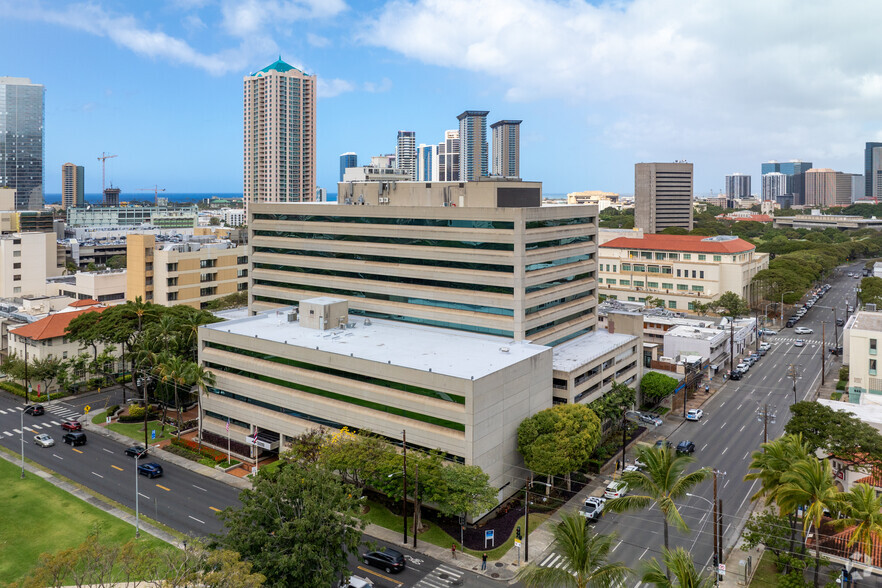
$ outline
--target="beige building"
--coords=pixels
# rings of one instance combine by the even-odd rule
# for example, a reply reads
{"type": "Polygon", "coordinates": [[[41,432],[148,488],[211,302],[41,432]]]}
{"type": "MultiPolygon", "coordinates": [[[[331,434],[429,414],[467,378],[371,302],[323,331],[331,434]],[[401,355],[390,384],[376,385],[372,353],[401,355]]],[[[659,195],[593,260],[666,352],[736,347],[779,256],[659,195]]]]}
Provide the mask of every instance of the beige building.
{"type": "Polygon", "coordinates": [[[204,308],[209,301],[248,289],[248,251],[246,247],[237,247],[235,243],[210,237],[191,237],[181,242],[158,242],[153,234],[129,234],[127,241],[127,271],[126,300],[134,300],[138,297],[165,306],[183,304],[197,308],[204,308]]]}
{"type": "Polygon", "coordinates": [[[805,176],[805,206],[810,207],[814,206],[823,207],[850,206],[851,202],[852,183],[851,175],[826,168],[813,168],[806,171],[805,176]]]}
{"type": "MultiPolygon", "coordinates": [[[[88,352],[79,342],[68,339],[66,332],[67,327],[74,318],[89,312],[101,312],[107,308],[93,300],[84,300],[26,325],[15,328],[10,327],[8,334],[8,353],[24,359],[26,351],[29,362],[50,358],[69,359],[86,352],[91,356],[93,352],[90,345],[88,352]]],[[[104,350],[105,344],[97,343],[97,350],[99,354],[104,350]]],[[[36,389],[36,383],[31,383],[36,389]]]]}
{"type": "Polygon", "coordinates": [[[66,296],[74,300],[84,300],[91,299],[109,306],[126,302],[127,270],[123,269],[110,269],[88,272],[78,272],[72,275],[65,275],[47,279],[46,294],[50,296],[66,296]]]}
{"type": "Polygon", "coordinates": [[[308,202],[314,199],[316,188],[316,76],[305,74],[280,59],[274,63],[244,78],[244,150],[244,199],[246,204],[262,202],[308,202]]]}
{"type": "Polygon", "coordinates": [[[490,125],[492,137],[492,175],[504,177],[515,178],[520,177],[519,166],[519,128],[522,120],[501,120],[490,125]]]}
{"type": "Polygon", "coordinates": [[[879,348],[882,341],[882,312],[862,310],[850,316],[843,330],[843,358],[849,369],[848,393],[850,402],[861,404],[882,404],[882,374],[878,373],[881,367],[879,364],[879,348]]]}
{"type": "Polygon", "coordinates": [[[675,162],[673,163],[635,163],[635,226],[644,230],[648,233],[658,233],[668,227],[680,227],[689,230],[693,229],[693,163],[675,162]]]}
{"type": "Polygon", "coordinates": [[[612,208],[620,210],[624,207],[620,202],[618,193],[607,192],[592,190],[591,191],[573,192],[567,194],[567,204],[592,204],[598,206],[598,212],[602,211],[607,208],[612,208]]]}
{"type": "Polygon", "coordinates": [[[605,243],[598,248],[598,288],[601,297],[631,301],[644,301],[647,296],[663,300],[667,308],[679,310],[693,310],[695,302],[707,303],[717,299],[723,292],[732,291],[750,301],[752,295],[751,282],[756,273],[768,267],[769,255],[755,251],[755,246],[739,238],[731,236],[706,237],[689,235],[647,235],[642,238],[619,237],[605,243]]]}
{"type": "Polygon", "coordinates": [[[55,233],[35,233],[10,233],[0,235],[0,298],[19,298],[30,295],[44,295],[46,288],[46,281],[48,277],[61,275],[64,268],[63,257],[59,259],[55,233]]]}
{"type": "Polygon", "coordinates": [[[72,163],[66,163],[62,165],[62,209],[66,209],[70,207],[85,207],[84,190],[84,167],[76,165],[72,163]]]}

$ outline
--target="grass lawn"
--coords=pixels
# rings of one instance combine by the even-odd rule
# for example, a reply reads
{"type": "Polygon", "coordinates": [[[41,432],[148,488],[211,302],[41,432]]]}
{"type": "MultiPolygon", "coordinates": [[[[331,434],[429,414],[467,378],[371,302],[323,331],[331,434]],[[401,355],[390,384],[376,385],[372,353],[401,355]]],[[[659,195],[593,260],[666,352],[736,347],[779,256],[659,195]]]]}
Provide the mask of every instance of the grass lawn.
{"type": "MultiPolygon", "coordinates": [[[[371,500],[366,500],[370,510],[364,517],[367,522],[395,531],[403,532],[402,517],[391,512],[381,504],[371,500]]],[[[425,530],[419,534],[418,539],[447,549],[449,549],[453,541],[450,535],[437,526],[423,519],[425,530]]],[[[514,534],[506,542],[487,552],[489,561],[498,559],[514,545],[514,534]]],[[[549,514],[531,514],[530,521],[530,531],[534,530],[547,519],[549,514]]],[[[483,552],[463,548],[459,541],[456,541],[458,551],[479,557],[483,552]]],[[[408,517],[408,528],[411,532],[413,528],[413,519],[408,517]]],[[[516,524],[523,527],[523,517],[516,524]]]]}
{"type": "MultiPolygon", "coordinates": [[[[121,544],[134,539],[134,527],[54,486],[31,473],[27,473],[24,480],[20,479],[20,467],[0,458],[0,502],[3,514],[0,518],[0,577],[4,583],[24,579],[36,565],[40,554],[46,552],[53,553],[80,545],[91,533],[98,532],[101,540],[121,544]]],[[[174,549],[173,547],[143,532],[138,546],[145,549],[160,548],[174,549]]]]}
{"type": "MultiPolygon", "coordinates": [[[[126,436],[143,444],[144,440],[143,422],[133,423],[121,423],[117,422],[106,425],[108,429],[126,436]]],[[[171,439],[175,436],[171,433],[172,427],[166,425],[165,433],[163,434],[161,422],[157,420],[148,421],[148,439],[151,444],[166,439],[171,439]],[[155,429],[156,435],[155,439],[150,436],[155,429]]],[[[95,416],[92,420],[93,424],[100,425],[106,423],[106,414],[103,413],[95,416]]]]}
{"type": "Polygon", "coordinates": [[[777,586],[780,578],[774,560],[774,556],[770,551],[766,550],[763,555],[758,565],[751,581],[750,586],[754,588],[767,588],[777,586]]]}

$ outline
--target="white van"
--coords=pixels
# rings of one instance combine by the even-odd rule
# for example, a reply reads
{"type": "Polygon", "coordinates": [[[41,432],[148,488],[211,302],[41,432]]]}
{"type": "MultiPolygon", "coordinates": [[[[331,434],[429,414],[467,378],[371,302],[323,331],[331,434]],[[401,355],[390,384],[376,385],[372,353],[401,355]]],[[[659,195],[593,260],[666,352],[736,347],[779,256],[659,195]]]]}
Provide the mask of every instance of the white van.
{"type": "Polygon", "coordinates": [[[369,579],[363,578],[356,576],[352,576],[345,581],[341,584],[341,588],[373,588],[373,584],[369,579]]]}

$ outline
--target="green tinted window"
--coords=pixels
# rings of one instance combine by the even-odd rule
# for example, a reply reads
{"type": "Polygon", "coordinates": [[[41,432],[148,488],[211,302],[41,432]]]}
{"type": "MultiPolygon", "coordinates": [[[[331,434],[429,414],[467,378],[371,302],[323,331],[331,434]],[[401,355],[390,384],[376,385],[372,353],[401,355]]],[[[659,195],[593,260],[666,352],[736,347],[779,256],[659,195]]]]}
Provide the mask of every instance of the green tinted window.
{"type": "Polygon", "coordinates": [[[510,221],[498,221],[447,219],[427,219],[335,216],[292,214],[274,214],[258,213],[253,215],[255,220],[266,220],[300,222],[313,222],[390,225],[438,227],[497,229],[503,229],[510,230],[514,228],[514,223],[510,221]]]}
{"type": "Polygon", "coordinates": [[[509,251],[513,251],[515,246],[511,243],[496,243],[465,241],[456,241],[436,239],[398,238],[391,237],[352,235],[338,235],[325,233],[294,232],[263,230],[255,230],[253,235],[297,239],[309,239],[351,242],[384,243],[391,244],[425,246],[430,247],[443,247],[509,251]]]}
{"type": "Polygon", "coordinates": [[[464,269],[494,271],[498,272],[513,273],[514,269],[512,265],[507,265],[484,263],[474,263],[443,260],[436,260],[420,258],[381,256],[367,255],[355,253],[346,253],[323,251],[314,251],[281,247],[254,246],[251,251],[258,252],[309,257],[317,257],[398,264],[456,268],[464,269]]]}

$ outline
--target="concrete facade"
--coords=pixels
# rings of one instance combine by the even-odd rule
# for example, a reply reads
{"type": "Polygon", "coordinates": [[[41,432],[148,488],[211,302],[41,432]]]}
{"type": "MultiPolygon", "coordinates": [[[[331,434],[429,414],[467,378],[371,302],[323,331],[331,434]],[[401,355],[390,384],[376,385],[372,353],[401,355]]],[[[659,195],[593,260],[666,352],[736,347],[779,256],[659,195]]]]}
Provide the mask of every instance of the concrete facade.
{"type": "Polygon", "coordinates": [[[868,395],[875,398],[871,403],[882,404],[882,375],[879,371],[880,365],[879,347],[882,340],[882,312],[862,310],[849,317],[843,330],[843,362],[849,366],[849,379],[848,384],[849,402],[865,404],[863,396],[868,395]]]}
{"type": "Polygon", "coordinates": [[[519,177],[519,128],[522,120],[501,120],[490,125],[492,136],[492,175],[506,177],[519,177]]]}
{"type": "Polygon", "coordinates": [[[0,298],[19,298],[30,295],[45,295],[46,278],[59,275],[64,271],[63,258],[60,263],[55,233],[12,233],[0,235],[0,298]]]}
{"type": "Polygon", "coordinates": [[[50,296],[61,295],[77,300],[92,299],[109,306],[126,302],[127,269],[114,269],[98,271],[88,272],[78,272],[72,275],[68,275],[47,279],[46,294],[50,296]]]}
{"type": "MultiPolygon", "coordinates": [[[[553,364],[553,383],[554,403],[590,403],[598,399],[611,390],[613,382],[637,389],[643,373],[642,354],[642,336],[638,328],[637,335],[599,330],[566,342],[554,347],[553,364]]],[[[627,319],[622,317],[621,323],[627,319]]]]}
{"type": "Polygon", "coordinates": [[[144,225],[149,225],[161,228],[192,228],[196,226],[198,213],[198,207],[194,205],[182,205],[178,206],[101,206],[71,207],[67,209],[67,226],[72,228],[77,227],[115,227],[119,226],[132,228],[144,225]]]}
{"type": "Polygon", "coordinates": [[[691,231],[693,227],[693,163],[676,162],[672,163],[635,163],[635,226],[649,233],[658,233],[668,227],[680,227],[691,231]]]}

